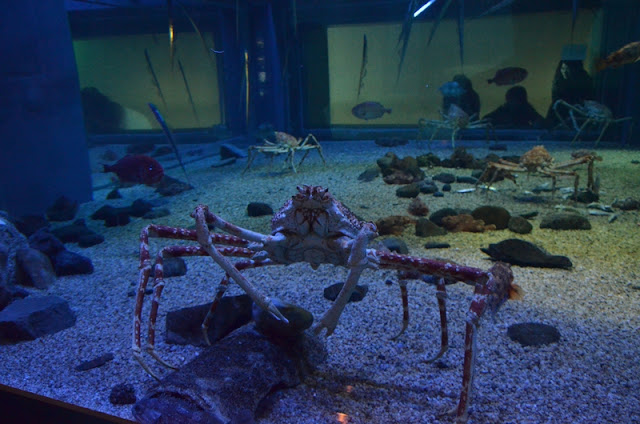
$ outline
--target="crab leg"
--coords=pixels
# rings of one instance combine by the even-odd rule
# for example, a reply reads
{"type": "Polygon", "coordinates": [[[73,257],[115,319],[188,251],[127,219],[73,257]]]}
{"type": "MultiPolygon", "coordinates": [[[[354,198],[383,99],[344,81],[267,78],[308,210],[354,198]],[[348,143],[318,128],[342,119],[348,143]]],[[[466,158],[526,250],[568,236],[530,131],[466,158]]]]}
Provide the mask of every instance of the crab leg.
{"type": "Polygon", "coordinates": [[[439,309],[441,328],[441,347],[439,352],[433,357],[425,361],[428,363],[434,362],[443,356],[448,351],[448,328],[446,310],[446,300],[447,296],[446,287],[446,279],[441,277],[438,281],[437,286],[437,291],[436,295],[439,309]]]}
{"type": "Polygon", "coordinates": [[[401,296],[403,311],[403,317],[402,328],[398,334],[391,338],[391,340],[395,340],[403,334],[408,327],[409,321],[408,295],[407,288],[407,280],[401,278],[398,282],[401,292],[401,296]]]}
{"type": "Polygon", "coordinates": [[[209,212],[205,206],[199,205],[196,209],[194,213],[196,221],[196,229],[198,241],[201,246],[208,254],[251,298],[258,306],[272,314],[277,319],[285,323],[289,322],[276,307],[270,299],[258,291],[256,287],[245,278],[231,262],[222,255],[214,245],[207,226],[208,218],[216,218],[224,224],[224,229],[233,227],[246,233],[254,236],[258,235],[260,239],[265,239],[263,235],[245,230],[227,223],[209,212]]]}
{"type": "Polygon", "coordinates": [[[364,269],[372,266],[372,262],[376,261],[375,256],[371,254],[366,247],[370,240],[377,236],[375,225],[372,223],[365,223],[354,240],[347,243],[351,243],[351,249],[348,261],[349,272],[346,281],[336,299],[332,305],[313,328],[314,334],[320,334],[323,328],[327,330],[326,335],[328,336],[333,333],[337,325],[339,318],[343,311],[364,269]]]}

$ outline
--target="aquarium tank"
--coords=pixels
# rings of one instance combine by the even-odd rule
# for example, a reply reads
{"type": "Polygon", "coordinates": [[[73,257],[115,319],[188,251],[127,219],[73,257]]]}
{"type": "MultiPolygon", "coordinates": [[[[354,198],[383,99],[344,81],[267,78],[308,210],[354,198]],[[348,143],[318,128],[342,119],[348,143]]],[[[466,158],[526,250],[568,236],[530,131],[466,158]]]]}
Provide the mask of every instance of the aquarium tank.
{"type": "Polygon", "coordinates": [[[435,423],[640,423],[640,191],[640,3],[636,0],[27,0],[3,4],[0,29],[5,39],[0,77],[0,395],[3,422],[345,424],[435,423]]]}

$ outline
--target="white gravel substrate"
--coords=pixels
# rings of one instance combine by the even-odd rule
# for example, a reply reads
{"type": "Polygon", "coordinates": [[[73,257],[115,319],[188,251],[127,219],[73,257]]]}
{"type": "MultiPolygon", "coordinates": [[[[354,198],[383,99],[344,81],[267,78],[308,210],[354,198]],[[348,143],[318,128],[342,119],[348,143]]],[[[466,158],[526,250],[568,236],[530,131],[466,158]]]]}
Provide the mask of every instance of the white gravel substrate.
{"type": "MultiPolygon", "coordinates": [[[[471,423],[640,423],[640,232],[638,212],[622,212],[616,222],[608,223],[606,217],[590,217],[593,228],[588,231],[556,231],[539,229],[540,216],[562,200],[543,205],[515,203],[511,195],[538,185],[542,179],[520,177],[521,189],[507,181],[498,183],[499,193],[448,193],[442,198],[420,195],[432,211],[446,206],[471,208],[489,203],[505,206],[513,214],[539,210],[532,234],[520,236],[556,254],[569,255],[574,265],[572,271],[513,267],[516,282],[526,291],[524,301],[506,303],[494,319],[485,317],[479,336],[475,388],[470,417],[471,423]],[[553,325],[563,334],[559,343],[526,349],[506,337],[508,325],[531,321],[553,325]]],[[[461,384],[464,320],[472,290],[462,283],[449,287],[450,350],[438,365],[423,362],[439,348],[439,326],[434,287],[416,282],[409,285],[411,322],[405,334],[395,341],[388,340],[400,329],[402,315],[398,285],[384,283],[393,273],[366,271],[360,282],[370,287],[364,301],[348,305],[336,331],[327,341],[329,359],[305,385],[275,394],[258,423],[450,423],[454,419],[439,415],[456,404],[461,384]]],[[[136,285],[139,231],[150,222],[135,217],[126,227],[104,228],[101,221],[86,220],[90,228],[105,235],[106,242],[84,250],[67,244],[68,248],[91,258],[96,269],[92,275],[60,278],[46,293],[65,297],[78,317],[75,327],[30,342],[0,346],[0,383],[118,416],[131,419],[131,406],[112,406],[107,399],[112,386],[121,382],[133,383],[140,398],[154,382],[131,357],[131,333],[134,298],[126,294],[136,285]],[[116,358],[104,366],[85,372],[73,371],[76,364],[111,351],[116,358]]],[[[303,184],[323,185],[362,218],[372,220],[391,215],[405,215],[409,200],[395,197],[396,186],[385,185],[380,178],[363,184],[356,177],[388,150],[371,142],[323,143],[327,164],[324,168],[313,151],[296,175],[281,171],[280,159],[269,169],[267,160],[259,157],[251,170],[241,176],[246,160],[224,168],[210,168],[211,159],[190,165],[190,178],[196,189],[167,200],[171,215],[154,221],[159,224],[191,226],[190,211],[201,202],[232,222],[259,232],[269,232],[269,217],[247,218],[246,207],[250,201],[266,202],[276,210],[303,184]]],[[[347,271],[325,265],[315,271],[302,264],[246,271],[246,275],[266,293],[297,304],[319,316],[329,305],[322,295],[324,287],[343,280],[347,271]]],[[[198,354],[198,348],[168,345],[163,340],[165,312],[210,301],[222,273],[208,258],[187,258],[188,275],[167,280],[160,309],[158,352],[175,363],[184,363],[198,354]]],[[[491,265],[479,248],[516,235],[506,230],[481,234],[459,233],[428,240],[414,236],[412,227],[402,235],[414,256],[437,256],[484,269],[491,265]],[[451,249],[428,251],[421,246],[428,241],[450,242],[451,249]]],[[[630,162],[640,158],[640,151],[600,148],[604,160],[595,166],[601,177],[602,203],[611,204],[615,198],[640,197],[640,166],[630,162]]],[[[154,198],[153,189],[141,186],[120,190],[125,198],[108,204],[124,205],[139,197],[154,198]]],[[[80,217],[86,217],[102,206],[108,189],[95,192],[95,201],[81,205],[80,217]]],[[[411,144],[393,149],[399,156],[424,154],[428,147],[411,144]]],[[[558,161],[569,159],[569,150],[546,145],[558,161]]],[[[509,146],[508,154],[521,154],[534,144],[520,142],[509,146]]],[[[486,154],[485,144],[468,150],[478,157],[486,154]]],[[[106,181],[106,175],[96,174],[94,186],[106,181]]],[[[153,250],[170,242],[153,240],[153,250]]],[[[435,150],[442,157],[450,155],[451,149],[435,150]]],[[[183,179],[178,168],[168,173],[183,179]]],[[[469,175],[469,170],[457,170],[458,175],[469,175]]],[[[94,149],[92,156],[98,157],[102,149],[94,149]]],[[[241,293],[234,285],[229,294],[241,293]]],[[[425,170],[431,175],[444,169],[425,170]]],[[[456,183],[454,190],[468,186],[456,183]]]]}

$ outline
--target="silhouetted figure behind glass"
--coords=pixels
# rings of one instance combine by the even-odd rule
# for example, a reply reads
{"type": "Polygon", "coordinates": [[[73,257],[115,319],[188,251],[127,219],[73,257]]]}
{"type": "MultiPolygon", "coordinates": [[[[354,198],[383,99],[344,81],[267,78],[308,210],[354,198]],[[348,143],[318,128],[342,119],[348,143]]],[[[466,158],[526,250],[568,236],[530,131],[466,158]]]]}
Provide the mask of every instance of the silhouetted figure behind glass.
{"type": "MultiPolygon", "coordinates": [[[[595,92],[592,78],[586,71],[581,60],[561,60],[558,65],[555,74],[552,87],[552,101],[547,113],[546,119],[548,127],[552,128],[560,124],[556,115],[553,110],[553,106],[557,100],[561,99],[572,105],[580,104],[587,100],[593,100],[595,96],[595,92]]],[[[567,114],[567,108],[560,108],[559,110],[563,115],[563,119],[567,114]]]]}
{"type": "Polygon", "coordinates": [[[514,86],[507,91],[505,95],[505,103],[493,111],[483,117],[490,120],[494,127],[499,128],[538,128],[543,127],[544,119],[528,101],[526,88],[520,86],[514,86]]]}
{"type": "Polygon", "coordinates": [[[464,91],[464,93],[459,96],[447,96],[443,97],[442,108],[442,113],[448,113],[450,105],[455,104],[467,113],[471,117],[475,115],[476,120],[479,116],[480,108],[480,99],[478,94],[473,89],[471,81],[463,74],[458,74],[453,77],[453,81],[457,82],[464,91]]]}

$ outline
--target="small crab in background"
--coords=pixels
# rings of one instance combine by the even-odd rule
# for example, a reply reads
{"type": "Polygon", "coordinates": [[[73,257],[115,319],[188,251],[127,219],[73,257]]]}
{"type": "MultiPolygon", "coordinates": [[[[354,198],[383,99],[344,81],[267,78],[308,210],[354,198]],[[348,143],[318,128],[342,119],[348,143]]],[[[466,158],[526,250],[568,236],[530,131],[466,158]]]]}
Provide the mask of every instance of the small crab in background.
{"type": "Polygon", "coordinates": [[[302,137],[298,138],[284,132],[274,131],[275,142],[270,141],[263,137],[264,144],[252,146],[248,147],[248,161],[243,173],[249,169],[255,157],[256,152],[273,155],[273,156],[285,153],[287,154],[285,161],[289,163],[290,168],[296,173],[297,172],[294,160],[294,155],[296,151],[305,151],[305,153],[297,166],[301,165],[308,154],[312,150],[317,150],[324,164],[327,165],[323,155],[321,145],[313,134],[309,134],[303,139],[302,137]]]}
{"type": "Polygon", "coordinates": [[[630,121],[633,127],[633,117],[614,118],[611,110],[605,105],[592,100],[585,100],[582,104],[572,105],[559,98],[553,105],[553,109],[560,122],[567,128],[574,129],[576,133],[571,143],[575,142],[579,137],[581,133],[591,125],[597,127],[601,128],[600,133],[595,142],[596,146],[602,138],[608,128],[612,124],[616,124],[621,122],[630,121]],[[570,120],[570,125],[564,117],[563,119],[562,109],[566,110],[570,120]]]}

